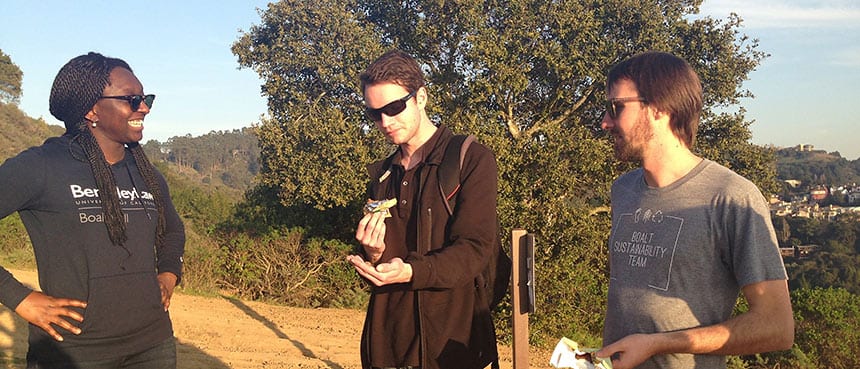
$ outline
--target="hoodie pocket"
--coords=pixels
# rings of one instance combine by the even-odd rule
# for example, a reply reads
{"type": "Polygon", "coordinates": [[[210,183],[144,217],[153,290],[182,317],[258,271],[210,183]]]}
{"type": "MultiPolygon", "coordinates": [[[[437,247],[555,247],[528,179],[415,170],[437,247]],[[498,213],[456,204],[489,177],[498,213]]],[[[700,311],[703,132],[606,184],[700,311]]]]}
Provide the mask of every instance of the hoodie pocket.
{"type": "Polygon", "coordinates": [[[130,274],[90,279],[89,296],[82,326],[82,333],[92,338],[102,338],[121,337],[135,333],[154,324],[167,316],[161,303],[161,293],[155,273],[135,273],[130,274]]]}

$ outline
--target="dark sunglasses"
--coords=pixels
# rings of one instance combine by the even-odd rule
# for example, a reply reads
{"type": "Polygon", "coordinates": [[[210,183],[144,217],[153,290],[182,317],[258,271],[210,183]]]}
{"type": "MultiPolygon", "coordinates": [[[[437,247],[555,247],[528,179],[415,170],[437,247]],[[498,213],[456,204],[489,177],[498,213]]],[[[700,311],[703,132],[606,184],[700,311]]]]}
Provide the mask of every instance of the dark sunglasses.
{"type": "Polygon", "coordinates": [[[366,106],[365,114],[371,121],[378,122],[382,120],[382,114],[392,117],[401,113],[406,107],[406,102],[410,99],[415,96],[416,92],[414,91],[404,97],[393,101],[380,108],[374,109],[366,106]]]}
{"type": "Polygon", "coordinates": [[[638,102],[647,103],[646,99],[639,97],[627,97],[623,98],[609,99],[604,102],[606,111],[612,119],[617,119],[620,114],[624,108],[626,103],[631,102],[638,102]]]}
{"type": "Polygon", "coordinates": [[[155,98],[155,94],[149,94],[147,95],[135,95],[113,96],[101,96],[100,98],[118,99],[127,101],[130,105],[132,111],[138,111],[138,110],[142,101],[147,105],[147,107],[151,108],[155,98]]]}

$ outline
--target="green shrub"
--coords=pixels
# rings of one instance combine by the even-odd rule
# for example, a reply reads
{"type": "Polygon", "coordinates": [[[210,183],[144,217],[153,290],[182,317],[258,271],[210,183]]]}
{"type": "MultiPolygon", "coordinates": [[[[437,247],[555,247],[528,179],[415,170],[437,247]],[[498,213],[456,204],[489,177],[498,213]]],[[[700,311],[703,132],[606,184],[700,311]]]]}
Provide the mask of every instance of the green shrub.
{"type": "MultiPolygon", "coordinates": [[[[791,350],[781,351],[738,357],[729,357],[730,369],[756,369],[785,368],[810,369],[820,368],[837,369],[860,368],[860,356],[856,355],[860,348],[860,333],[856,330],[860,323],[860,296],[855,295],[842,288],[801,288],[790,292],[795,321],[795,341],[791,350]]],[[[745,299],[740,298],[734,314],[746,312],[749,308],[745,299]]]]}
{"type": "Polygon", "coordinates": [[[183,280],[181,286],[184,292],[212,296],[217,294],[220,289],[219,281],[224,278],[224,271],[222,267],[224,258],[222,250],[216,240],[206,235],[202,235],[192,227],[186,227],[186,243],[183,270],[183,280]]]}
{"type": "Polygon", "coordinates": [[[18,214],[14,213],[0,220],[0,261],[5,266],[30,269],[35,268],[35,258],[29,237],[18,214]]]}
{"type": "Polygon", "coordinates": [[[357,307],[366,303],[362,283],[345,259],[352,247],[340,241],[315,238],[305,239],[303,228],[273,230],[265,235],[253,236],[246,233],[236,232],[221,235],[221,248],[223,255],[223,272],[222,286],[243,298],[270,301],[300,307],[357,307]]]}
{"type": "Polygon", "coordinates": [[[821,368],[838,369],[860,368],[860,329],[860,296],[853,294],[842,288],[816,288],[796,290],[792,292],[792,300],[796,323],[795,347],[798,347],[805,357],[795,356],[791,358],[795,361],[811,361],[821,368]]]}

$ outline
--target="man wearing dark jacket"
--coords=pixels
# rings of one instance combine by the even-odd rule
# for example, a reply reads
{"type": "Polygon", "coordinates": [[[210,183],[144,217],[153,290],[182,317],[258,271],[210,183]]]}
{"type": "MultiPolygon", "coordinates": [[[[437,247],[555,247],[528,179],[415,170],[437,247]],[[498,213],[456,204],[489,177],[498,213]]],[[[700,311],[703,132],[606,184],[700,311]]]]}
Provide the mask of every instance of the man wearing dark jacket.
{"type": "Polygon", "coordinates": [[[396,204],[387,212],[370,212],[360,220],[355,234],[363,249],[363,255],[353,255],[348,258],[360,275],[374,285],[363,332],[361,353],[363,368],[483,368],[497,360],[495,334],[488,303],[484,297],[481,273],[490,262],[498,235],[496,207],[497,185],[497,167],[493,153],[483,145],[475,143],[468,148],[459,173],[461,183],[452,217],[446,212],[445,201],[439,191],[437,171],[452,133],[445,126],[432,124],[425,110],[428,94],[420,67],[412,57],[398,50],[391,50],[373,62],[360,77],[367,115],[386,138],[399,147],[390,157],[369,166],[370,181],[366,197],[372,200],[396,199],[396,204]]]}

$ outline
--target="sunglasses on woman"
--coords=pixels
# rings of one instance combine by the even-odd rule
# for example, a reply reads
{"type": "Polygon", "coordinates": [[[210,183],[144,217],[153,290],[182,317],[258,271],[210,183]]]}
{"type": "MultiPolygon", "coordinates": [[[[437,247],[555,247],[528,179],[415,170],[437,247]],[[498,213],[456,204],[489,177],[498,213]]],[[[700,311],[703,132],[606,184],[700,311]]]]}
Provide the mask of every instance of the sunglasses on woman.
{"type": "Polygon", "coordinates": [[[378,122],[382,120],[382,114],[392,117],[401,113],[406,107],[406,102],[414,96],[416,92],[414,91],[404,97],[393,101],[380,108],[374,109],[366,106],[365,114],[372,122],[378,122]]]}
{"type": "Polygon", "coordinates": [[[611,119],[617,119],[620,114],[624,108],[626,103],[631,102],[638,102],[647,103],[646,99],[639,97],[628,97],[622,98],[610,99],[605,101],[605,109],[611,119]]]}
{"type": "Polygon", "coordinates": [[[118,99],[127,101],[130,105],[132,111],[138,111],[138,110],[142,101],[147,105],[147,107],[151,108],[155,98],[155,94],[149,94],[147,95],[134,95],[112,96],[101,96],[100,98],[118,99]]]}

